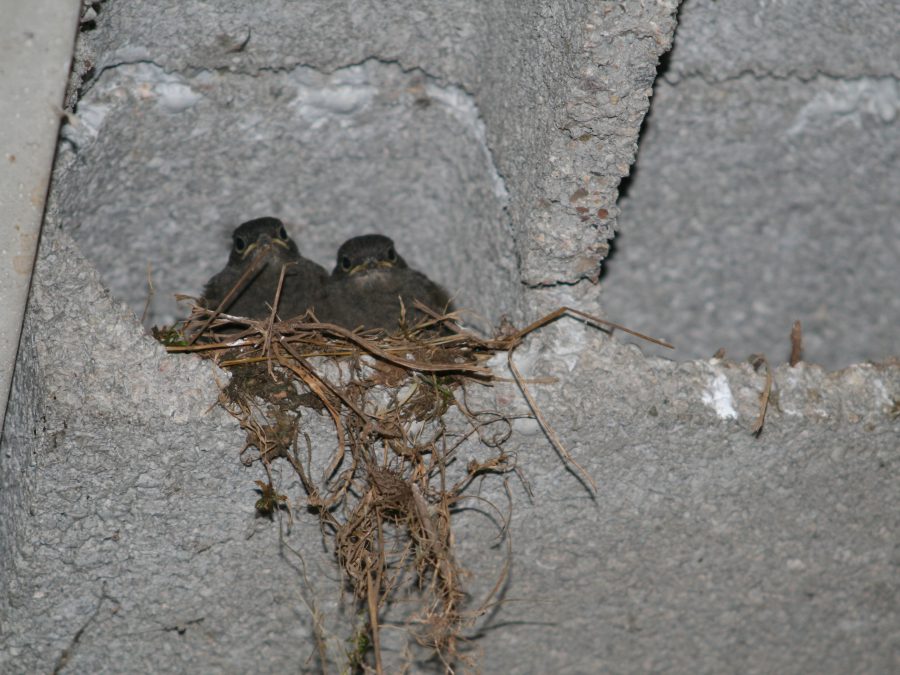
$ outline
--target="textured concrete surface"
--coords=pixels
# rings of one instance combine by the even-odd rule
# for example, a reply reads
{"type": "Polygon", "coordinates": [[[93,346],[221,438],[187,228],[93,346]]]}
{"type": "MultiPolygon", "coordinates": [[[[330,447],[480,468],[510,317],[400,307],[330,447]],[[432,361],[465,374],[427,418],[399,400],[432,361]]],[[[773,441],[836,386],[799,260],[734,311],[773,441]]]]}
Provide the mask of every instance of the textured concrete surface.
{"type": "Polygon", "coordinates": [[[70,0],[64,3],[43,1],[17,4],[4,8],[4,20],[0,26],[0,105],[0,164],[3,168],[0,180],[0,206],[4,215],[0,232],[0,391],[0,429],[3,423],[43,214],[53,161],[64,93],[68,78],[80,3],[70,0]]]}
{"type": "Polygon", "coordinates": [[[243,219],[267,213],[284,217],[311,257],[328,264],[344,237],[378,228],[404,244],[403,255],[415,265],[428,268],[474,312],[495,321],[501,313],[522,311],[523,281],[538,285],[596,275],[615,219],[617,186],[633,159],[659,56],[670,46],[676,3],[509,2],[505,3],[271,3],[264,11],[244,3],[165,2],[150,13],[141,3],[115,2],[101,5],[95,29],[85,34],[79,50],[80,63],[90,70],[69,137],[81,167],[60,190],[61,208],[69,217],[65,223],[112,289],[140,313],[144,304],[148,262],[161,272],[154,279],[162,306],[153,306],[148,320],[171,317],[170,293],[199,287],[226,248],[228,230],[243,219]]]}
{"type": "Polygon", "coordinates": [[[85,170],[73,171],[59,192],[61,208],[68,216],[63,223],[97,265],[106,283],[141,314],[148,294],[148,264],[153,271],[154,297],[145,323],[171,322],[180,315],[172,297],[175,292],[199,293],[206,280],[225,264],[232,230],[240,222],[266,213],[284,219],[303,254],[332,269],[338,246],[350,236],[380,230],[394,237],[403,256],[457,293],[461,303],[487,316],[491,298],[516,297],[515,260],[510,233],[503,227],[506,192],[486,150],[484,128],[470,99],[460,88],[438,85],[419,72],[404,72],[398,65],[370,60],[327,75],[306,66],[262,76],[205,72],[192,77],[170,74],[151,64],[124,65],[100,75],[77,108],[82,125],[66,131],[85,170]],[[488,254],[494,265],[480,263],[488,254]]]}
{"type": "MultiPolygon", "coordinates": [[[[540,673],[892,672],[900,666],[900,595],[896,503],[900,495],[900,363],[860,366],[830,374],[815,366],[781,367],[775,374],[777,395],[760,438],[750,435],[765,377],[747,365],[709,360],[681,364],[642,356],[635,348],[597,337],[590,330],[568,325],[534,337],[531,347],[514,358],[525,376],[556,376],[560,384],[532,388],[542,410],[599,487],[593,500],[538,436],[516,438],[519,461],[536,497],[532,502],[517,491],[512,535],[515,558],[508,600],[483,640],[485,672],[540,673]]],[[[513,388],[496,394],[500,402],[517,397],[513,388]]]]}
{"type": "MultiPolygon", "coordinates": [[[[615,191],[630,162],[656,59],[669,43],[673,3],[531,3],[337,4],[272,2],[263,11],[238,2],[135,3],[118,0],[92,5],[99,13],[82,36],[69,94],[77,120],[65,130],[0,451],[0,573],[0,671],[249,672],[260,669],[317,672],[308,603],[314,596],[326,619],[331,655],[340,655],[356,618],[341,600],[338,574],[309,515],[299,511],[285,542],[303,553],[309,586],[272,522],[254,516],[257,471],[238,462],[243,433],[214,403],[223,374],[191,357],[167,355],[141,329],[149,261],[155,289],[144,324],[177,317],[172,291],[195,291],[224,261],[231,226],[266,212],[286,218],[304,253],[326,265],[342,238],[374,227],[404,242],[403,254],[491,321],[507,311],[520,321],[562,300],[596,308],[600,289],[588,281],[537,288],[545,282],[593,275],[616,212],[615,191]]],[[[525,377],[557,379],[530,389],[573,456],[599,484],[594,495],[557,456],[533,420],[516,421],[508,445],[523,475],[511,478],[513,567],[500,604],[474,628],[472,646],[484,672],[889,672],[900,669],[900,560],[897,549],[900,472],[900,363],[890,360],[829,373],[813,364],[778,368],[766,426],[758,439],[750,433],[766,377],[746,364],[704,359],[680,363],[654,358],[567,318],[529,339],[514,357],[525,377]]],[[[455,520],[459,562],[468,569],[473,604],[491,587],[504,561],[490,516],[471,509],[455,520]]],[[[696,28],[725,4],[744,25],[801,35],[784,7],[773,26],[734,3],[697,4],[683,9],[696,28]]],[[[676,86],[712,87],[693,73],[716,41],[706,41],[681,74],[672,64],[656,96],[679,102],[676,86]]],[[[728,102],[719,119],[702,98],[687,118],[727,131],[735,115],[754,130],[755,107],[728,102]]],[[[526,406],[512,384],[470,392],[470,404],[515,413],[526,406]]],[[[801,134],[817,134],[825,160],[843,141],[812,108],[801,134]]],[[[736,166],[719,166],[711,192],[771,156],[749,149],[736,166]]],[[[305,417],[320,463],[335,442],[326,418],[305,417]]],[[[628,197],[636,204],[643,176],[659,170],[684,191],[677,169],[648,166],[644,149],[628,197]]],[[[767,78],[727,76],[717,85],[753,101],[754,81],[765,91],[767,78]]],[[[499,480],[484,480],[472,492],[504,508],[507,496],[499,480]]],[[[659,331],[692,355],[688,329],[667,324],[659,331]]],[[[630,235],[627,231],[603,285],[609,295],[630,235]]],[[[858,206],[870,184],[850,181],[841,194],[858,206]]],[[[403,635],[387,636],[388,663],[402,661],[403,635]]],[[[616,310],[613,317],[646,329],[650,317],[616,310]]],[[[786,104],[802,111],[807,92],[782,91],[786,104]]],[[[285,470],[278,487],[296,499],[301,492],[285,470]]],[[[687,121],[656,141],[685,142],[687,121]]],[[[737,294],[726,282],[737,271],[723,265],[715,286],[737,294]]],[[[839,25],[837,10],[818,12],[819,21],[839,25]]],[[[675,248],[681,236],[654,224],[675,248]]],[[[843,270],[840,285],[857,284],[857,274],[843,270]]],[[[669,296],[650,309],[661,313],[676,301],[669,296]]],[[[703,156],[703,139],[684,159],[703,156]]],[[[876,180],[869,201],[884,196],[876,180]]],[[[776,333],[785,345],[790,322],[776,333]]]]}
{"type": "Polygon", "coordinates": [[[641,137],[641,150],[622,210],[614,254],[606,266],[601,301],[606,312],[622,321],[674,339],[682,358],[711,356],[722,346],[736,359],[758,351],[778,360],[787,358],[792,321],[802,320],[807,360],[833,368],[900,353],[900,152],[900,48],[896,39],[900,16],[893,3],[865,3],[847,7],[819,3],[721,2],[686,0],[680,11],[675,44],[655,88],[652,108],[641,137]]]}
{"type": "MultiPolygon", "coordinates": [[[[67,235],[49,231],[42,242],[13,391],[11,410],[3,437],[3,604],[0,613],[0,672],[166,672],[238,672],[266,666],[280,671],[295,670],[314,653],[307,602],[317,598],[332,627],[339,618],[340,585],[313,518],[299,514],[288,543],[302,543],[307,579],[316,593],[308,593],[298,560],[279,548],[278,524],[256,516],[254,479],[266,480],[261,468],[248,469],[238,460],[243,435],[235,421],[214,403],[227,376],[207,362],[170,356],[142,331],[130,309],[113,299],[67,235]]],[[[315,436],[316,447],[334,447],[333,433],[315,436]]]]}
{"type": "MultiPolygon", "coordinates": [[[[514,357],[526,377],[555,377],[558,383],[531,387],[547,418],[599,487],[594,497],[556,455],[533,421],[519,421],[505,449],[516,457],[525,481],[511,479],[513,569],[502,600],[472,645],[485,672],[849,672],[889,672],[900,664],[896,502],[900,496],[900,364],[865,365],[830,374],[815,366],[782,367],[775,373],[776,391],[761,438],[750,435],[765,377],[750,366],[710,360],[682,364],[648,357],[570,320],[535,336],[514,357]]],[[[67,652],[66,668],[74,672],[114,670],[239,672],[265,664],[272,669],[316,671],[307,599],[316,598],[339,652],[353,619],[340,604],[340,582],[309,515],[299,512],[287,543],[302,551],[313,593],[309,593],[293,557],[278,545],[277,525],[254,515],[256,469],[247,469],[237,460],[243,433],[213,402],[221,374],[192,357],[167,355],[145,335],[129,309],[111,298],[66,234],[46,236],[38,265],[9,420],[3,438],[4,495],[19,495],[3,505],[14,517],[3,550],[12,557],[2,623],[4,672],[51,670],[67,652]]],[[[504,561],[489,517],[464,512],[456,522],[459,561],[470,571],[473,603],[492,585],[504,561]]],[[[471,391],[468,406],[524,412],[524,403],[512,384],[471,391]]],[[[316,448],[334,447],[329,423],[311,413],[306,425],[316,448]]],[[[504,509],[506,496],[499,479],[484,481],[472,492],[504,509]]],[[[300,491],[285,470],[279,487],[296,499],[300,491]]],[[[385,657],[396,664],[400,646],[385,657]]]]}

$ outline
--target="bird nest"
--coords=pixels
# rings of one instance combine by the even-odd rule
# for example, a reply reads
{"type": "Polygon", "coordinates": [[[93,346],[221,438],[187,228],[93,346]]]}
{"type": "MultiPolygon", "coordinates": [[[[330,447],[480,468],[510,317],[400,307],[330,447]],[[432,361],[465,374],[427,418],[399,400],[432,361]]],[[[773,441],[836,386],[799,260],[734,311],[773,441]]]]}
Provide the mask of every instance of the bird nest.
{"type": "MultiPolygon", "coordinates": [[[[318,322],[311,314],[280,322],[273,312],[268,319],[254,320],[221,314],[195,305],[188,320],[154,334],[172,352],[188,352],[210,358],[233,374],[220,396],[220,404],[239,421],[247,436],[241,455],[245,464],[261,463],[267,480],[257,482],[260,495],[255,508],[262,514],[285,514],[292,523],[292,507],[304,507],[317,515],[349,588],[368,620],[353,639],[349,659],[353,670],[383,672],[379,619],[401,588],[415,587],[419,606],[407,618],[406,627],[417,643],[429,649],[450,672],[460,663],[474,665],[462,647],[465,631],[495,603],[506,576],[506,564],[496,574],[496,584],[477,607],[467,607],[463,572],[454,553],[453,516],[467,497],[466,490],[478,476],[502,476],[518,471],[514,455],[503,450],[515,416],[498,410],[471,410],[465,394],[469,386],[489,384],[499,378],[487,364],[497,353],[506,353],[510,370],[536,418],[559,453],[593,488],[593,481],[569,455],[540,412],[511,356],[528,334],[568,313],[600,327],[627,329],[565,307],[521,330],[509,328],[487,339],[460,328],[454,315],[440,316],[418,303],[416,316],[428,317],[413,325],[400,318],[400,330],[392,335],[351,331],[336,325],[318,322]],[[313,450],[300,415],[303,407],[329,415],[336,435],[336,448],[320,478],[312,469],[313,450]],[[273,485],[271,465],[279,459],[288,462],[305,490],[305,503],[293,505],[273,485]],[[481,444],[478,459],[460,460],[460,449],[471,439],[481,444]]],[[[509,552],[506,530],[509,515],[490,502],[509,552]]],[[[316,635],[321,663],[329,661],[322,634],[316,635]]]]}

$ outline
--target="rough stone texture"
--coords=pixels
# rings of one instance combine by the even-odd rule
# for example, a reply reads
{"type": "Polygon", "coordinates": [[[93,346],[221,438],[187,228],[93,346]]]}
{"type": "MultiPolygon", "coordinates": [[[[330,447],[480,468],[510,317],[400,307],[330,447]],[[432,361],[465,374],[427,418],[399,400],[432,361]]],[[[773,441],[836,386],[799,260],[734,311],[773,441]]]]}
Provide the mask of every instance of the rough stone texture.
{"type": "MultiPolygon", "coordinates": [[[[326,264],[343,237],[375,227],[404,242],[403,254],[491,320],[510,310],[519,320],[560,301],[595,307],[599,288],[588,283],[527,290],[528,285],[594,273],[576,258],[601,256],[607,223],[580,220],[579,200],[614,213],[615,189],[628,167],[653,67],[671,28],[672,3],[530,3],[338,4],[271,2],[262,10],[246,3],[138,3],[102,2],[95,29],[83,35],[78,58],[94,65],[61,151],[0,454],[1,523],[0,671],[52,671],[67,653],[64,672],[317,671],[307,599],[315,597],[327,621],[332,656],[341,654],[355,618],[339,601],[340,581],[315,525],[302,510],[285,542],[303,553],[310,584],[305,587],[294,556],[279,544],[277,524],[255,518],[253,480],[261,475],[237,460],[244,435],[214,403],[221,374],[192,357],[167,355],[140,331],[148,260],[157,290],[146,323],[173,318],[172,291],[195,291],[225,260],[229,228],[244,218],[270,213],[286,218],[304,253],[326,264]],[[578,242],[574,259],[562,248],[536,256],[539,237],[578,242]]],[[[557,379],[530,389],[572,455],[598,483],[596,494],[556,455],[533,420],[517,420],[509,444],[523,475],[511,478],[513,559],[502,602],[480,624],[473,644],[484,672],[889,672],[900,668],[900,564],[896,544],[900,490],[900,364],[859,365],[831,374],[812,364],[778,369],[766,427],[758,439],[750,434],[765,376],[744,363],[656,360],[567,318],[532,337],[513,356],[526,377],[557,379]]],[[[470,570],[473,605],[489,590],[504,562],[489,507],[460,513],[455,530],[460,562],[470,570]]],[[[526,406],[512,384],[471,392],[470,404],[516,413],[526,406]]],[[[720,126],[758,119],[729,102],[719,120],[702,97],[696,118],[720,126]]],[[[320,464],[335,441],[326,419],[306,416],[320,464]]],[[[823,162],[838,152],[812,107],[802,132],[820,134],[823,162]]],[[[504,511],[507,496],[499,480],[485,480],[472,490],[504,511]]],[[[718,168],[721,181],[771,156],[748,150],[737,167],[718,168]]],[[[752,76],[712,84],[752,100],[752,76]]],[[[784,83],[784,104],[802,111],[805,99],[784,83]]],[[[402,639],[391,633],[387,661],[402,661],[402,639]]],[[[279,488],[297,499],[300,491],[283,471],[279,488]]],[[[713,87],[685,71],[680,86],[713,87]]],[[[841,194],[849,200],[867,186],[849,182],[841,194]]],[[[614,313],[638,329],[648,324],[614,313]]],[[[637,201],[640,174],[628,194],[637,201]]]]}
{"type": "MultiPolygon", "coordinates": [[[[568,326],[533,337],[534,345],[514,356],[525,377],[556,376],[560,384],[531,387],[539,404],[572,453],[599,485],[593,500],[537,435],[515,437],[512,447],[536,497],[531,502],[516,485],[512,539],[515,556],[507,603],[495,618],[497,628],[484,632],[485,672],[544,673],[894,672],[900,665],[900,565],[895,534],[900,523],[893,505],[900,496],[900,363],[857,366],[830,374],[815,366],[783,367],[775,372],[777,394],[760,438],[750,435],[765,377],[747,365],[712,360],[679,364],[642,356],[636,348],[599,338],[584,328],[568,326]]],[[[513,387],[497,393],[498,402],[518,406],[513,387]]]]}
{"type": "MultiPolygon", "coordinates": [[[[334,631],[340,594],[330,556],[323,553],[315,520],[300,514],[287,543],[305,542],[306,574],[319,595],[305,592],[297,559],[279,549],[277,524],[256,517],[254,479],[266,479],[260,468],[246,469],[238,459],[242,435],[235,421],[217,405],[217,382],[228,378],[207,362],[170,356],[141,330],[132,312],[101,287],[96,273],[65,234],[45,236],[36,271],[8,419],[3,436],[3,522],[3,533],[4,591],[0,614],[0,672],[50,672],[62,663],[66,672],[181,672],[198,668],[234,672],[235,664],[266,664],[278,670],[294,670],[312,654],[310,613],[303,600],[317,597],[334,631]],[[285,642],[301,646],[285,651],[285,642]]],[[[326,425],[310,425],[317,447],[334,447],[333,434],[314,435],[326,425]]]]}
{"type": "Polygon", "coordinates": [[[778,361],[787,357],[791,324],[798,319],[803,321],[806,359],[833,368],[898,354],[900,317],[900,220],[900,161],[898,12],[892,3],[863,3],[848,7],[807,2],[711,2],[687,0],[681,8],[675,46],[660,77],[641,139],[641,153],[622,205],[620,236],[605,271],[601,301],[605,310],[618,320],[673,339],[679,348],[679,358],[707,357],[723,346],[736,358],[762,351],[778,361]]]}
{"type": "Polygon", "coordinates": [[[396,65],[370,60],[326,75],[305,67],[257,76],[206,71],[192,77],[167,74],[155,65],[140,64],[104,71],[77,108],[83,124],[66,135],[77,145],[76,168],[59,191],[66,217],[63,224],[96,261],[105,281],[140,314],[147,298],[147,264],[152,265],[156,293],[145,323],[171,322],[179,315],[172,296],[176,292],[200,293],[203,283],[225,263],[236,224],[264,213],[283,217],[303,254],[332,269],[339,243],[356,234],[382,230],[395,238],[402,256],[459,295],[460,303],[488,316],[490,298],[516,296],[514,251],[509,233],[503,226],[506,195],[484,143],[484,129],[469,98],[459,88],[439,86],[419,72],[404,72],[396,65]],[[496,264],[489,267],[480,262],[488,254],[496,264]]]}
{"type": "MultiPolygon", "coordinates": [[[[525,377],[556,378],[556,384],[530,386],[541,408],[572,454],[599,485],[594,497],[555,454],[533,421],[517,421],[506,450],[514,455],[533,496],[516,477],[511,480],[513,561],[503,600],[474,643],[484,672],[719,672],[726,670],[793,672],[889,672],[900,664],[896,501],[900,496],[900,363],[858,366],[830,375],[814,365],[779,369],[765,429],[759,439],[750,434],[765,376],[748,366],[713,360],[681,364],[652,358],[571,321],[539,333],[513,355],[525,377]]],[[[217,396],[213,368],[193,357],[169,355],[143,335],[130,310],[111,298],[64,233],[45,237],[26,324],[26,336],[4,439],[4,495],[16,494],[14,537],[2,549],[15,552],[3,612],[3,670],[50,671],[68,649],[68,668],[78,673],[111,670],[244,672],[254,667],[316,671],[309,615],[302,598],[316,598],[329,623],[335,655],[351,627],[338,602],[340,583],[316,528],[301,511],[286,542],[304,553],[312,594],[306,588],[294,557],[279,546],[276,523],[254,518],[252,480],[261,474],[238,463],[241,434],[227,414],[209,405],[217,396]]],[[[499,574],[504,556],[489,517],[463,512],[456,525],[459,559],[472,573],[473,600],[480,600],[499,574]]],[[[526,406],[512,384],[471,392],[467,405],[522,413],[526,406]]],[[[313,414],[307,420],[314,447],[334,447],[328,423],[313,414]]],[[[474,493],[504,509],[506,495],[497,478],[475,486],[474,493]]],[[[285,471],[279,487],[296,499],[300,491],[285,471]]],[[[385,655],[390,664],[400,659],[401,644],[385,655]]]]}
{"type": "MultiPolygon", "coordinates": [[[[166,275],[155,280],[161,298],[199,285],[217,250],[225,248],[227,231],[242,219],[265,212],[290,219],[312,256],[327,264],[344,236],[377,228],[407,243],[402,254],[411,262],[429,268],[476,313],[493,321],[504,311],[515,314],[522,299],[519,283],[548,284],[597,275],[614,222],[618,182],[634,159],[638,130],[646,109],[658,58],[670,46],[676,3],[605,2],[403,3],[270,3],[264,11],[242,2],[158,2],[151,13],[139,3],[118,2],[102,4],[96,29],[86,34],[81,56],[94,73],[77,108],[84,125],[69,134],[85,167],[63,189],[63,208],[73,232],[112,289],[142,311],[147,261],[166,275]]],[[[173,315],[167,305],[150,317],[173,315]]]]}
{"type": "Polygon", "coordinates": [[[763,79],[775,77],[811,80],[821,75],[838,78],[879,77],[896,77],[900,54],[900,46],[895,39],[898,17],[897,8],[889,3],[862,2],[850,7],[804,0],[787,3],[773,3],[762,0],[737,1],[701,0],[686,0],[679,11],[679,33],[687,38],[678,39],[677,54],[672,54],[670,75],[683,76],[697,75],[713,80],[728,79],[739,73],[750,72],[763,79]]]}

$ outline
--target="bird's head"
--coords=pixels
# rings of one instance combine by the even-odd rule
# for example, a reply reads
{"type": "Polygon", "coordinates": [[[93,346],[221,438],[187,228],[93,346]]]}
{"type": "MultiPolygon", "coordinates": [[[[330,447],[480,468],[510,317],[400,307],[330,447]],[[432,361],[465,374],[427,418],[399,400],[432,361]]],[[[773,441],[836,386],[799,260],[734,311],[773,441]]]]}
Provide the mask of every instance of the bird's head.
{"type": "Polygon", "coordinates": [[[272,217],[264,217],[245,222],[234,231],[232,246],[229,263],[236,266],[251,261],[258,252],[267,246],[275,257],[291,261],[300,255],[295,243],[289,236],[282,221],[272,217]]]}
{"type": "Polygon", "coordinates": [[[337,263],[332,273],[333,277],[346,277],[377,269],[406,268],[407,264],[396,252],[393,241],[387,236],[375,234],[356,236],[344,242],[338,250],[337,263]]]}

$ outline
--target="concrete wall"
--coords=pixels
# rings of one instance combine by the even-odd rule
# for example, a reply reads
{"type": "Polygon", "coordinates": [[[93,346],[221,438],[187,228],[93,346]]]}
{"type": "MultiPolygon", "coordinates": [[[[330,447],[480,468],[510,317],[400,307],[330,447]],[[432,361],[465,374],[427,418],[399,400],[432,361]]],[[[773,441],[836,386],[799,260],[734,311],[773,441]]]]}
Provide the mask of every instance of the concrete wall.
{"type": "MultiPolygon", "coordinates": [[[[532,392],[574,457],[598,483],[593,493],[555,453],[534,421],[517,422],[506,445],[523,472],[505,488],[485,480],[476,493],[501,505],[512,497],[512,569],[499,606],[471,629],[471,647],[484,672],[887,672],[900,666],[897,513],[900,479],[900,366],[895,359],[830,373],[814,365],[778,368],[766,427],[759,439],[750,433],[766,378],[747,364],[689,356],[765,349],[777,363],[793,318],[805,319],[809,357],[830,353],[828,324],[792,314],[825,279],[813,263],[796,263],[796,287],[751,285],[787,273],[786,247],[818,260],[841,245],[841,213],[869,214],[854,235],[866,251],[897,246],[883,212],[889,164],[894,57],[863,49],[841,25],[855,21],[882,51],[894,49],[879,10],[795,10],[745,2],[685,2],[675,50],[660,81],[627,197],[617,206],[618,181],[629,173],[657,64],[675,32],[675,2],[348,3],[136,2],[108,0],[80,37],[70,96],[76,118],[62,138],[0,454],[4,501],[17,509],[0,529],[4,596],[0,611],[0,669],[5,671],[318,671],[309,603],[321,611],[332,657],[341,655],[356,618],[313,517],[300,508],[290,533],[253,513],[260,468],[238,461],[244,435],[215,402],[224,373],[192,357],[166,354],[142,329],[149,262],[155,287],[144,325],[179,316],[172,292],[195,292],[225,261],[230,229],[245,218],[266,214],[283,216],[304,253],[327,266],[342,239],[373,228],[396,237],[403,257],[452,289],[488,325],[507,312],[519,323],[561,303],[612,308],[611,317],[675,340],[683,362],[658,359],[568,319],[530,338],[514,357],[523,374],[543,381],[532,392]],[[592,284],[621,208],[623,236],[601,285],[592,284]],[[857,179],[845,154],[863,146],[882,159],[857,179]],[[814,15],[831,30],[831,50],[813,50],[823,39],[801,17],[814,15]],[[815,201],[829,193],[847,201],[833,213],[815,201]],[[811,171],[811,156],[834,173],[811,171]],[[833,112],[851,100],[844,123],[833,112]],[[303,553],[305,569],[281,542],[303,553]],[[654,275],[680,284],[643,283],[654,275]],[[753,259],[753,275],[735,262],[753,259]]],[[[838,354],[887,357],[894,267],[859,275],[855,257],[827,294],[828,311],[857,312],[870,292],[883,314],[822,362],[843,363],[838,354]]],[[[457,552],[475,602],[489,589],[505,559],[490,521],[470,511],[456,521],[457,552]]],[[[516,413],[527,409],[516,388],[503,383],[469,391],[469,404],[516,413]]],[[[309,412],[304,419],[321,463],[336,443],[328,420],[309,412]]],[[[299,503],[303,494],[290,472],[275,464],[278,488],[299,503]]],[[[386,638],[388,663],[403,661],[403,634],[386,638]]],[[[474,440],[462,454],[485,451],[474,440]]]]}
{"type": "Polygon", "coordinates": [[[681,358],[710,356],[723,346],[735,359],[760,351],[779,361],[788,357],[791,323],[802,320],[807,360],[833,368],[897,354],[900,343],[900,188],[900,127],[898,123],[900,59],[896,6],[886,3],[845,6],[838,3],[687,0],[681,8],[674,49],[667,58],[641,138],[641,152],[628,187],[613,258],[606,265],[602,303],[611,316],[676,340],[681,358]]]}
{"type": "Polygon", "coordinates": [[[618,182],[634,159],[638,131],[648,103],[658,58],[670,45],[676,3],[597,5],[577,2],[437,3],[273,3],[262,9],[241,3],[164,3],[152,14],[136,3],[103,4],[95,30],[83,35],[83,60],[92,68],[77,104],[78,121],[65,135],[80,167],[58,188],[63,225],[95,262],[111,289],[141,313],[147,293],[147,264],[154,266],[156,293],[147,321],[173,320],[172,293],[196,290],[224,261],[231,229],[239,222],[266,213],[286,219],[303,252],[330,267],[338,245],[349,235],[378,229],[402,242],[401,253],[412,263],[428,269],[476,314],[494,322],[503,312],[525,316],[522,284],[569,282],[597,274],[615,221],[618,182]]]}

